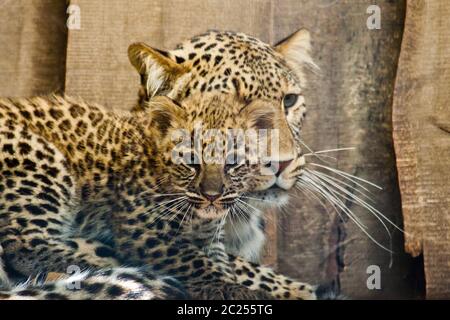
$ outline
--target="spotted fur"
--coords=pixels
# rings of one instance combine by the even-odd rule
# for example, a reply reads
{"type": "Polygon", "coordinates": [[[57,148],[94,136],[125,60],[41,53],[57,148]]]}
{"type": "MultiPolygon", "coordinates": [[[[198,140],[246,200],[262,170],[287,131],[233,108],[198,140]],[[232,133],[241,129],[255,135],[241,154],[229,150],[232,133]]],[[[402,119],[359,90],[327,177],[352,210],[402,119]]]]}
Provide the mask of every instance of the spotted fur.
{"type": "Polygon", "coordinates": [[[62,278],[39,283],[29,281],[25,283],[18,285],[7,291],[0,292],[0,299],[3,300],[111,300],[151,300],[184,299],[189,298],[185,290],[180,283],[171,277],[155,277],[154,273],[143,268],[115,268],[113,269],[104,269],[100,271],[87,271],[71,276],[59,276],[62,278]]]}
{"type": "MultiPolygon", "coordinates": [[[[159,95],[166,95],[179,102],[183,101],[193,95],[208,93],[230,94],[248,102],[263,98],[273,106],[283,111],[296,140],[296,148],[301,154],[301,143],[300,132],[306,112],[305,101],[303,95],[305,84],[305,68],[312,70],[318,69],[310,57],[310,37],[308,31],[302,29],[275,46],[271,46],[251,36],[241,33],[212,31],[194,37],[178,45],[174,50],[164,51],[153,48],[143,43],[132,44],[129,49],[129,59],[140,75],[141,87],[139,94],[139,102],[135,110],[143,110],[146,106],[146,102],[159,95]],[[290,94],[296,98],[293,105],[285,106],[282,101],[290,94]]],[[[227,222],[225,240],[227,252],[244,257],[249,261],[260,262],[261,253],[265,238],[262,228],[264,224],[262,210],[255,211],[246,221],[229,218],[227,222]]],[[[266,190],[251,193],[251,197],[258,199],[251,203],[252,207],[264,209],[265,204],[282,205],[288,201],[288,194],[276,187],[266,190]]]]}
{"type": "Polygon", "coordinates": [[[23,297],[52,298],[113,298],[109,289],[114,286],[117,298],[132,298],[137,291],[143,293],[135,297],[176,298],[183,296],[178,285],[168,291],[171,282],[163,280],[168,276],[181,283],[191,298],[246,299],[272,298],[307,299],[316,297],[312,287],[292,280],[239,258],[233,258],[225,252],[223,223],[230,206],[251,190],[264,190],[276,184],[289,189],[302,169],[302,158],[296,153],[292,134],[281,110],[272,106],[265,98],[250,102],[232,96],[205,94],[176,103],[165,97],[154,98],[142,114],[114,114],[97,105],[66,97],[19,99],[0,99],[0,244],[3,249],[3,258],[8,270],[26,278],[49,272],[63,273],[73,264],[84,270],[92,270],[81,277],[83,286],[104,284],[104,289],[94,293],[84,290],[71,295],[64,284],[73,279],[50,282],[42,286],[29,286],[1,292],[1,297],[13,299],[23,297]],[[261,164],[255,165],[244,162],[229,168],[224,164],[198,167],[174,162],[172,152],[177,144],[172,134],[179,129],[193,130],[199,120],[207,127],[222,130],[229,128],[256,128],[279,129],[283,143],[274,161],[289,162],[279,171],[270,171],[261,164]],[[145,267],[151,270],[134,279],[124,281],[122,265],[145,267]],[[219,175],[222,181],[220,196],[210,199],[219,175]]]}

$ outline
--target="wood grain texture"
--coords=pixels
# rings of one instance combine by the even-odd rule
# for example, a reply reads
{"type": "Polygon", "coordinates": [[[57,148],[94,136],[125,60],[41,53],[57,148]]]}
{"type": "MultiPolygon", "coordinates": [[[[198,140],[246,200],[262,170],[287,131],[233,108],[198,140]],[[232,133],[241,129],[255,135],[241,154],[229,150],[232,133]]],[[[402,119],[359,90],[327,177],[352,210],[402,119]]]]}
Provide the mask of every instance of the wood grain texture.
{"type": "Polygon", "coordinates": [[[27,0],[0,0],[0,96],[30,96],[60,91],[64,89],[66,47],[67,41],[66,16],[66,2],[59,0],[45,0],[31,2],[27,0]]]}
{"type": "Polygon", "coordinates": [[[79,5],[81,12],[81,30],[71,30],[69,34],[66,89],[67,93],[96,101],[118,109],[130,109],[137,99],[137,86],[140,78],[128,62],[127,49],[132,42],[141,41],[162,49],[173,49],[175,45],[184,40],[209,29],[220,29],[237,30],[253,34],[269,42],[272,28],[263,17],[271,17],[271,2],[266,0],[236,1],[226,1],[214,0],[210,1],[194,0],[190,1],[188,6],[184,0],[111,0],[107,1],[93,0],[72,0],[71,4],[79,5]]]}
{"type": "Polygon", "coordinates": [[[449,186],[450,176],[450,22],[450,3],[446,1],[420,1],[408,1],[404,38],[396,83],[393,114],[394,138],[406,234],[405,249],[415,256],[423,253],[426,279],[427,298],[450,298],[450,190],[449,186]]]}
{"type": "MultiPolygon", "coordinates": [[[[391,114],[393,91],[402,33],[405,10],[405,1],[375,1],[381,10],[381,30],[369,30],[366,25],[367,14],[366,9],[374,1],[309,1],[283,0],[278,2],[275,8],[274,37],[280,40],[302,25],[311,31],[313,42],[313,57],[321,69],[319,76],[311,75],[306,95],[308,114],[304,130],[304,141],[315,150],[329,149],[343,147],[356,147],[356,151],[333,154],[338,160],[332,161],[332,166],[371,181],[383,187],[382,191],[375,190],[372,196],[376,207],[395,223],[401,226],[402,217],[392,138],[391,114]]],[[[390,254],[376,245],[350,221],[343,223],[329,207],[325,209],[316,202],[306,201],[303,196],[293,204],[290,214],[282,217],[281,225],[285,230],[279,234],[278,264],[282,272],[313,282],[334,281],[335,286],[340,287],[343,294],[353,298],[411,298],[414,294],[411,281],[412,261],[404,252],[402,234],[392,229],[392,246],[395,253],[392,257],[392,268],[390,254]],[[366,271],[369,264],[381,267],[381,290],[368,290],[366,283],[368,275],[366,271]]],[[[365,210],[348,203],[357,216],[362,220],[372,235],[385,246],[389,246],[389,238],[379,221],[365,210]]],[[[320,163],[317,159],[308,158],[312,161],[320,163]]]]}

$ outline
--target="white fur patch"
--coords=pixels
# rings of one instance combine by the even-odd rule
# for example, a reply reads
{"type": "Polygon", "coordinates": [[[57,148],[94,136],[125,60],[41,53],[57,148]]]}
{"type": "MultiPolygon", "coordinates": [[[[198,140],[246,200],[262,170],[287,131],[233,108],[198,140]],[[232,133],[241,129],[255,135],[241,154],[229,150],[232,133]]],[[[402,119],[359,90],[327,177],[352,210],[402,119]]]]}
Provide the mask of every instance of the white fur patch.
{"type": "Polygon", "coordinates": [[[147,80],[146,84],[146,88],[147,92],[153,96],[162,86],[167,80],[167,77],[166,72],[163,67],[159,66],[154,60],[149,57],[145,60],[145,64],[147,67],[146,73],[148,77],[147,80]]]}

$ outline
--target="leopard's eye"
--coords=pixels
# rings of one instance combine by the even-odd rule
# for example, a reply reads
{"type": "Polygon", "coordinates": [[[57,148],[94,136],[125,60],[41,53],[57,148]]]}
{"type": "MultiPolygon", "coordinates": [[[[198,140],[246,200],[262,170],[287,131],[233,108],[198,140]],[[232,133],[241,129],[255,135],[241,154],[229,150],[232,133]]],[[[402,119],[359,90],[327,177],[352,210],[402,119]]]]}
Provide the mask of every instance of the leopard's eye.
{"type": "Polygon", "coordinates": [[[298,99],[298,95],[296,94],[288,94],[284,96],[283,100],[283,104],[286,109],[287,109],[295,105],[298,99]]]}

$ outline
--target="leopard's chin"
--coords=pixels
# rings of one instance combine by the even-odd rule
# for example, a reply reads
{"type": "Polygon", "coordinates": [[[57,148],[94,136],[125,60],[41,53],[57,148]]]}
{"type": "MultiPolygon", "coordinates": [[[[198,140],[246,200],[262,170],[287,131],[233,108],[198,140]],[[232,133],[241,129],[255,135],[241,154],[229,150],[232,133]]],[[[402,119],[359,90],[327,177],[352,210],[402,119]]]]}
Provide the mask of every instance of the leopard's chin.
{"type": "Polygon", "coordinates": [[[211,220],[223,218],[228,212],[228,209],[218,205],[213,205],[211,204],[209,205],[194,209],[197,216],[198,217],[202,219],[206,219],[211,220]]]}
{"type": "Polygon", "coordinates": [[[288,203],[289,199],[289,192],[283,189],[277,187],[273,187],[266,190],[251,193],[251,198],[252,205],[262,209],[277,207],[282,206],[288,203]]]}

